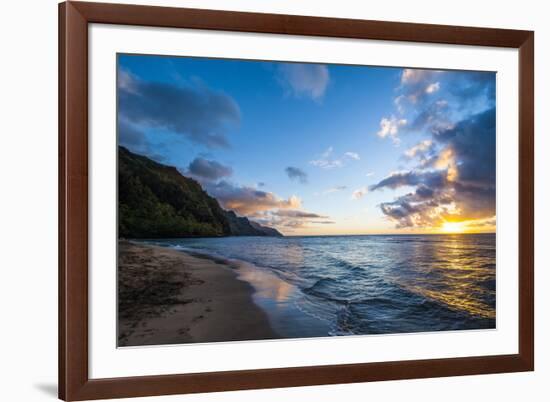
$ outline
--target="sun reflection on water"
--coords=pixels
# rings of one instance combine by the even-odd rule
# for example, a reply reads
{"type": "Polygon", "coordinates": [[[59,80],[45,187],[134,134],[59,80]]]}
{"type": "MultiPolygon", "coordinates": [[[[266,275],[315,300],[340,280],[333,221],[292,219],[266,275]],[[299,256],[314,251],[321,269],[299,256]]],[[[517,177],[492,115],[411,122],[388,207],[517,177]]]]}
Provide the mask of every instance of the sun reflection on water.
{"type": "MultiPolygon", "coordinates": [[[[479,250],[464,242],[464,237],[460,235],[446,235],[444,244],[432,248],[431,260],[428,264],[413,260],[410,264],[422,267],[423,279],[405,286],[408,290],[445,305],[452,309],[466,312],[472,315],[488,318],[495,318],[495,308],[482,301],[479,296],[488,293],[487,289],[482,287],[481,284],[492,281],[494,277],[494,260],[492,256],[484,257],[480,255],[479,250]]],[[[495,294],[493,289],[490,293],[495,294]]]]}

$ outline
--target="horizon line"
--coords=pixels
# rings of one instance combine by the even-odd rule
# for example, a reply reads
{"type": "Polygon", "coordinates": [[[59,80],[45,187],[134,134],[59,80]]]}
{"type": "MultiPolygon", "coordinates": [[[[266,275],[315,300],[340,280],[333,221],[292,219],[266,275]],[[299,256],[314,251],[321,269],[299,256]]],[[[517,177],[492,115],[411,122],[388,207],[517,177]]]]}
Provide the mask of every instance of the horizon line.
{"type": "Polygon", "coordinates": [[[496,231],[489,231],[487,232],[472,232],[450,233],[441,232],[433,233],[424,233],[420,232],[410,233],[404,233],[400,232],[396,233],[377,233],[339,234],[305,234],[301,235],[291,234],[283,234],[283,237],[335,237],[339,236],[343,237],[352,236],[383,236],[416,235],[469,235],[492,234],[496,235],[496,231]]]}

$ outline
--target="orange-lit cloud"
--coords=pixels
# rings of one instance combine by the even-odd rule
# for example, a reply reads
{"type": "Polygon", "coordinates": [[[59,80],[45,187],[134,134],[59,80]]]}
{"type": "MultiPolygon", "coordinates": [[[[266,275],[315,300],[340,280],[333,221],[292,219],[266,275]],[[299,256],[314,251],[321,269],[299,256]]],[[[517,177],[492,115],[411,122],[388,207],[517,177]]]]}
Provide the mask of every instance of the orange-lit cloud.
{"type": "Polygon", "coordinates": [[[301,208],[302,201],[298,196],[293,195],[286,199],[284,199],[271,192],[262,191],[252,187],[236,185],[223,180],[219,182],[207,185],[208,192],[218,200],[224,208],[232,210],[243,216],[252,215],[261,211],[277,209],[297,209],[301,208]]]}

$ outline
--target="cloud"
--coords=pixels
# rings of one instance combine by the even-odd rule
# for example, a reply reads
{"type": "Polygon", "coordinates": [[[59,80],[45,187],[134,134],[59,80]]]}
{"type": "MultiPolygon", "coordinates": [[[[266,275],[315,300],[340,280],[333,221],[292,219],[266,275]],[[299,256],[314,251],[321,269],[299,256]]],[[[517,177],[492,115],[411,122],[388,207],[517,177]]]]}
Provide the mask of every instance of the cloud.
{"type": "Polygon", "coordinates": [[[454,85],[449,86],[449,92],[458,100],[461,107],[464,108],[473,103],[477,103],[481,99],[489,100],[490,106],[495,106],[496,88],[496,75],[494,72],[474,71],[469,72],[454,72],[454,85]]]}
{"type": "Polygon", "coordinates": [[[435,141],[428,139],[429,140],[424,140],[418,143],[405,151],[403,155],[407,160],[411,160],[415,159],[419,161],[419,166],[422,167],[430,166],[435,164],[440,155],[436,152],[438,151],[435,141]]]}
{"type": "Polygon", "coordinates": [[[352,200],[356,200],[360,199],[369,192],[367,187],[363,187],[358,189],[353,192],[351,198],[352,200]]]}
{"type": "Polygon", "coordinates": [[[217,199],[224,208],[232,210],[241,215],[247,216],[255,214],[261,211],[265,211],[275,209],[297,209],[301,207],[301,199],[294,195],[286,199],[281,198],[271,192],[262,191],[252,187],[236,185],[225,180],[218,181],[220,182],[206,184],[206,188],[209,194],[217,199]]]}
{"type": "Polygon", "coordinates": [[[451,128],[441,131],[434,135],[434,139],[447,145],[448,149],[451,149],[459,163],[459,176],[462,181],[466,183],[479,183],[485,186],[490,185],[494,186],[496,177],[496,108],[491,108],[481,113],[477,114],[458,123],[451,128]]]}
{"type": "Polygon", "coordinates": [[[118,71],[117,84],[118,89],[129,93],[138,94],[138,88],[137,77],[132,74],[128,71],[122,69],[118,71]]]}
{"type": "Polygon", "coordinates": [[[197,157],[190,163],[187,169],[191,176],[201,179],[210,180],[217,180],[222,178],[231,176],[234,173],[231,167],[223,165],[218,162],[212,160],[208,160],[201,157],[197,157]]]}
{"type": "MultiPolygon", "coordinates": [[[[313,225],[335,223],[329,220],[329,216],[302,210],[302,201],[295,194],[285,199],[271,192],[261,190],[256,187],[236,184],[222,178],[232,175],[232,169],[215,161],[198,157],[189,164],[186,173],[200,180],[207,192],[216,199],[224,209],[231,210],[242,216],[246,216],[261,224],[267,225],[285,231],[292,231],[299,228],[307,228],[313,225]]],[[[265,183],[260,182],[256,186],[263,187],[265,183]]],[[[303,176],[299,175],[295,177],[300,180],[303,176]]]]}
{"type": "Polygon", "coordinates": [[[288,166],[290,167],[285,168],[285,171],[288,176],[291,180],[296,180],[305,185],[308,181],[308,177],[306,173],[302,170],[296,167],[288,166]]]}
{"type": "Polygon", "coordinates": [[[314,100],[320,100],[324,95],[330,80],[329,70],[326,66],[318,64],[290,63],[281,63],[278,67],[278,79],[295,97],[308,97],[314,100]]]}
{"type": "Polygon", "coordinates": [[[408,128],[411,131],[424,131],[433,133],[450,128],[454,125],[451,119],[453,114],[447,101],[443,100],[437,100],[418,108],[412,121],[408,128]]]}
{"type": "Polygon", "coordinates": [[[410,192],[380,204],[380,208],[386,217],[395,223],[397,227],[415,227],[441,225],[447,218],[456,221],[472,219],[491,221],[495,214],[495,131],[495,90],[496,84],[495,73],[488,72],[423,70],[419,69],[403,69],[401,76],[401,82],[394,103],[400,118],[384,118],[379,136],[389,137],[396,141],[401,132],[429,136],[406,150],[402,156],[413,166],[409,169],[392,173],[369,187],[370,191],[389,189],[394,190],[405,188],[410,192]],[[407,124],[397,125],[399,119],[406,120],[407,124]]]}
{"type": "Polygon", "coordinates": [[[279,230],[291,232],[296,229],[306,229],[316,225],[321,225],[334,224],[334,221],[330,220],[328,216],[301,210],[286,210],[281,209],[277,210],[263,211],[252,216],[253,219],[259,223],[278,228],[279,230]]]}
{"type": "Polygon", "coordinates": [[[397,228],[414,227],[428,227],[439,226],[447,217],[455,214],[456,206],[450,197],[433,198],[429,200],[418,200],[415,193],[410,193],[395,200],[396,201],[382,203],[380,207],[383,213],[391,220],[395,223],[397,228]]]}
{"type": "Polygon", "coordinates": [[[150,158],[158,162],[165,162],[167,158],[163,153],[164,145],[160,144],[154,146],[149,142],[145,133],[135,126],[122,119],[119,119],[118,124],[118,144],[129,149],[131,151],[136,153],[145,155],[150,158]]]}
{"type": "Polygon", "coordinates": [[[330,160],[332,161],[324,160],[313,160],[309,162],[314,166],[319,167],[325,169],[341,168],[343,165],[342,161],[338,160],[330,160]]]}
{"type": "Polygon", "coordinates": [[[407,119],[401,119],[395,117],[394,115],[389,118],[385,117],[381,119],[380,124],[380,129],[376,134],[381,138],[390,137],[395,144],[399,144],[400,140],[399,141],[398,135],[399,129],[407,124],[407,119]]]}
{"type": "Polygon", "coordinates": [[[485,228],[490,229],[495,227],[496,223],[496,217],[491,217],[493,218],[482,219],[478,219],[470,221],[466,221],[464,225],[468,228],[475,229],[483,229],[485,228]]]}
{"type": "Polygon", "coordinates": [[[366,175],[368,177],[372,176],[376,173],[374,172],[370,171],[372,172],[367,172],[366,175]]]}
{"type": "Polygon", "coordinates": [[[449,219],[456,221],[478,219],[490,221],[496,214],[496,111],[494,107],[485,111],[468,117],[458,122],[451,127],[432,133],[431,143],[420,143],[415,150],[409,153],[415,158],[435,144],[442,150],[431,157],[422,159],[418,166],[408,171],[394,172],[369,188],[371,192],[385,188],[396,189],[403,187],[412,187],[414,191],[398,197],[392,201],[380,203],[381,210],[398,228],[436,226],[449,219]]]}
{"type": "Polygon", "coordinates": [[[401,115],[408,115],[407,131],[426,131],[433,132],[451,127],[453,123],[469,114],[474,114],[495,106],[496,84],[495,73],[491,72],[425,70],[417,69],[404,69],[402,73],[401,84],[398,88],[399,93],[394,100],[397,109],[401,115]]]}
{"type": "Polygon", "coordinates": [[[143,132],[127,122],[121,119],[118,124],[118,140],[119,144],[128,147],[138,147],[142,146],[146,144],[146,138],[143,132]]]}
{"type": "Polygon", "coordinates": [[[339,185],[341,186],[336,186],[328,189],[323,192],[323,194],[328,194],[345,190],[347,189],[347,186],[343,185],[339,185]]]}
{"type": "Polygon", "coordinates": [[[329,169],[338,168],[343,166],[343,164],[341,160],[313,160],[309,162],[314,166],[319,167],[325,169],[329,169]]]}
{"type": "Polygon", "coordinates": [[[309,161],[311,165],[325,169],[329,169],[338,168],[342,167],[344,165],[342,161],[343,160],[331,158],[333,152],[333,148],[331,145],[326,151],[321,154],[319,159],[309,161]]]}
{"type": "Polygon", "coordinates": [[[236,102],[229,96],[222,92],[213,90],[201,83],[194,86],[183,86],[158,82],[146,81],[126,71],[120,71],[118,79],[119,115],[126,122],[145,128],[166,130],[181,136],[193,142],[211,148],[221,148],[228,147],[229,143],[226,136],[229,130],[240,123],[240,111],[236,102]]]}
{"type": "Polygon", "coordinates": [[[308,219],[317,218],[328,218],[328,216],[326,216],[299,210],[279,210],[271,214],[277,216],[282,217],[303,218],[310,218],[308,219]]]}
{"type": "Polygon", "coordinates": [[[360,160],[360,157],[358,153],[352,152],[346,152],[344,155],[349,158],[352,159],[356,160],[360,160]]]}
{"type": "Polygon", "coordinates": [[[402,72],[401,77],[401,85],[416,85],[425,83],[428,80],[432,79],[435,75],[440,72],[436,70],[422,69],[405,68],[402,72]]]}
{"type": "Polygon", "coordinates": [[[401,85],[400,87],[401,93],[395,100],[395,102],[401,112],[403,111],[405,101],[407,101],[411,104],[415,105],[424,103],[425,99],[431,96],[440,90],[440,82],[435,80],[445,71],[436,70],[416,69],[403,69],[401,77],[401,85]]]}
{"type": "Polygon", "coordinates": [[[435,186],[439,187],[444,185],[447,174],[446,170],[432,170],[428,171],[409,171],[395,172],[370,187],[370,191],[374,191],[386,188],[394,189],[405,186],[416,186],[422,184],[426,184],[430,186],[435,186]]]}
{"type": "Polygon", "coordinates": [[[440,90],[440,84],[439,82],[435,82],[435,83],[430,84],[426,87],[425,92],[428,94],[432,94],[440,90]]]}
{"type": "Polygon", "coordinates": [[[319,159],[312,160],[309,162],[311,165],[325,169],[339,168],[344,166],[344,158],[355,160],[360,160],[360,156],[358,153],[349,151],[344,153],[342,158],[336,158],[332,157],[333,152],[333,148],[331,145],[327,150],[320,155],[319,159]]]}

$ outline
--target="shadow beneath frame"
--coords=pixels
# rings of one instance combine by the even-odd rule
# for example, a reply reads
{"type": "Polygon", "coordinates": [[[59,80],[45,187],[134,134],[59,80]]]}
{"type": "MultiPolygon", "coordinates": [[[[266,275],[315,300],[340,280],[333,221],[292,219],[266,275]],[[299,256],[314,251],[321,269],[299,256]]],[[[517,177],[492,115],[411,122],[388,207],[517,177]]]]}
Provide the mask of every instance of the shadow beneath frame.
{"type": "Polygon", "coordinates": [[[53,397],[57,399],[58,395],[58,389],[57,384],[53,383],[42,383],[40,384],[34,384],[34,387],[39,390],[46,395],[53,397]]]}

